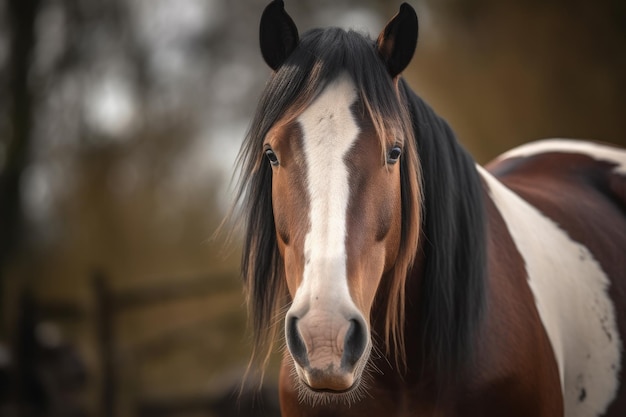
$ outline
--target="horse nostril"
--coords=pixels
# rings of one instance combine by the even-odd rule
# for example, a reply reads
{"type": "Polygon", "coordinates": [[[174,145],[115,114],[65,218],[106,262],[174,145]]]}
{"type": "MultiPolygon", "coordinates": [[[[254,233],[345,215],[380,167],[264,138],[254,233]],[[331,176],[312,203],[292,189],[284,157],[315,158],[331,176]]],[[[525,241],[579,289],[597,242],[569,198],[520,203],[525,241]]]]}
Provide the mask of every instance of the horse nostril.
{"type": "Polygon", "coordinates": [[[364,353],[367,343],[367,332],[364,323],[358,319],[350,319],[350,326],[345,336],[344,347],[344,351],[341,363],[342,367],[352,369],[364,353]]]}
{"type": "Polygon", "coordinates": [[[306,352],[306,348],[297,326],[298,318],[296,317],[291,317],[287,319],[286,334],[287,345],[292,356],[300,366],[304,367],[308,365],[308,360],[306,352]]]}

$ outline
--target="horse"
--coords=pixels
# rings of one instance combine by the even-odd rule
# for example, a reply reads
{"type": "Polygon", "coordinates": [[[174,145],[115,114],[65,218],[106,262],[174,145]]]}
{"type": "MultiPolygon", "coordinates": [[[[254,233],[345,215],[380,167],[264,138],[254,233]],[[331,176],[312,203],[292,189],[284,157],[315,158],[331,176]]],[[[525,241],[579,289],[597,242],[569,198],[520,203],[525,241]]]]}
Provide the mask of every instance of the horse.
{"type": "Polygon", "coordinates": [[[511,150],[483,167],[477,165],[447,124],[409,86],[401,75],[412,59],[418,40],[418,20],[415,10],[405,2],[374,41],[364,34],[337,28],[313,29],[301,35],[281,0],[271,1],[260,18],[260,50],[271,72],[239,154],[240,180],[235,199],[243,217],[244,233],[241,268],[253,337],[252,362],[264,370],[277,339],[283,339],[285,347],[279,375],[279,397],[283,416],[486,416],[581,417],[626,415],[626,384],[622,383],[625,360],[622,354],[626,323],[626,151],[613,145],[563,139],[536,141],[511,150]]]}

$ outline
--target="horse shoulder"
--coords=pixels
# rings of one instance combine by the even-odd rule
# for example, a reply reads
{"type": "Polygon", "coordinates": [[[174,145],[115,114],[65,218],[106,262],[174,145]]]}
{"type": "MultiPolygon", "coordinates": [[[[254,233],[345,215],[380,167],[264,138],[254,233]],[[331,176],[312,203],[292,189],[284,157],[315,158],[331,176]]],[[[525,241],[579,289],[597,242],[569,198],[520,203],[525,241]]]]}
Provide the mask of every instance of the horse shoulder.
{"type": "Polygon", "coordinates": [[[557,140],[534,143],[511,151],[488,166],[489,171],[481,170],[490,198],[496,206],[524,262],[529,287],[533,294],[536,308],[550,340],[559,372],[563,394],[566,416],[622,415],[626,410],[626,388],[620,385],[620,371],[624,364],[622,354],[622,339],[626,332],[624,312],[626,308],[626,268],[623,249],[626,245],[626,216],[618,192],[626,180],[626,152],[616,148],[584,142],[557,140]]]}

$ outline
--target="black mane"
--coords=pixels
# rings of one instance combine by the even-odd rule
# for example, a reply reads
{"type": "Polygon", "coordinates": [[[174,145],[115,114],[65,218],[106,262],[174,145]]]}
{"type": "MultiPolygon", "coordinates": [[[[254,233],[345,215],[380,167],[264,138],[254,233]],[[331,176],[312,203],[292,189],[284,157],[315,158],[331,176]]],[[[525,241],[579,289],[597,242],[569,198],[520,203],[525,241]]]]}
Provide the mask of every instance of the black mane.
{"type": "Polygon", "coordinates": [[[473,159],[459,143],[449,125],[401,80],[401,89],[409,106],[422,170],[422,191],[423,195],[422,234],[424,238],[420,247],[424,254],[424,268],[421,283],[421,296],[419,300],[419,325],[425,345],[426,358],[442,376],[452,377],[470,362],[476,334],[481,322],[486,296],[486,228],[481,181],[473,159]]]}

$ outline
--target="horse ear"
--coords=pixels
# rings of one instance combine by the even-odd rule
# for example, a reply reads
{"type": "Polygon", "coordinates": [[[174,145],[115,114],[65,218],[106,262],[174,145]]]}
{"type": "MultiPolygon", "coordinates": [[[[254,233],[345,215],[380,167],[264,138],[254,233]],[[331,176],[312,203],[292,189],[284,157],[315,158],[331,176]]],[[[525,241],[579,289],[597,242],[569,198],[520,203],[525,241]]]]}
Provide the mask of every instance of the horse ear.
{"type": "Polygon", "coordinates": [[[265,9],[262,15],[260,25],[260,44],[262,56],[268,65],[275,71],[279,68],[296,47],[299,41],[299,37],[297,28],[291,17],[284,11],[284,4],[282,0],[273,0],[265,9]]]}
{"type": "Polygon", "coordinates": [[[409,4],[403,3],[400,7],[399,11],[388,23],[379,36],[377,42],[377,48],[380,55],[384,61],[392,78],[396,78],[409,64],[413,56],[416,47],[418,35],[418,21],[416,12],[409,4]]]}

